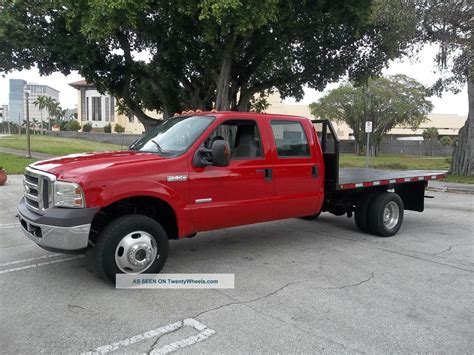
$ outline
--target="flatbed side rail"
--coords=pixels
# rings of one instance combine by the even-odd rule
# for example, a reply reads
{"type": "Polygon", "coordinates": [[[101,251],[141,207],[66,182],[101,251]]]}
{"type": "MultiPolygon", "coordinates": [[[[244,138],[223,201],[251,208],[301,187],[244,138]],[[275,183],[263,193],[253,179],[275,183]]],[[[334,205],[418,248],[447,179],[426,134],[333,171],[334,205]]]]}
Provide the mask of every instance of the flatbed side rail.
{"type": "Polygon", "coordinates": [[[321,146],[324,159],[325,171],[325,188],[326,192],[335,190],[337,188],[339,179],[339,140],[332,124],[329,120],[325,119],[319,120],[311,120],[316,129],[321,146]]]}

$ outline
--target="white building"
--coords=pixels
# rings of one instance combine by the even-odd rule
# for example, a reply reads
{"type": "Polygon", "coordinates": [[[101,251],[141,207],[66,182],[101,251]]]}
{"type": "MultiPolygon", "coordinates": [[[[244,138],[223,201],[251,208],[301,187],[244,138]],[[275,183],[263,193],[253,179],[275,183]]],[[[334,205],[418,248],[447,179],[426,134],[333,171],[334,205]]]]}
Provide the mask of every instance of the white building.
{"type": "MultiPolygon", "coordinates": [[[[30,119],[35,119],[40,120],[41,116],[40,109],[34,103],[38,98],[40,96],[50,97],[59,103],[59,91],[49,86],[36,83],[27,83],[24,88],[25,90],[29,92],[29,115],[30,119]]],[[[48,116],[47,110],[43,108],[43,120],[45,120],[48,116]]],[[[26,101],[25,99],[23,104],[25,115],[26,113],[26,101]]]]}
{"type": "Polygon", "coordinates": [[[0,122],[5,122],[9,120],[9,118],[8,105],[1,105],[0,108],[0,122]]]}

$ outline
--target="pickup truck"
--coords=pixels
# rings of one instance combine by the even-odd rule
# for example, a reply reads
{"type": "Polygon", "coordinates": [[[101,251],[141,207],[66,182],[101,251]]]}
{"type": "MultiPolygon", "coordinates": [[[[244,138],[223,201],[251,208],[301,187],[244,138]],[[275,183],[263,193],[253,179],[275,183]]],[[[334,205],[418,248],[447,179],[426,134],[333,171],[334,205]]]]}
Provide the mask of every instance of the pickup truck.
{"type": "Polygon", "coordinates": [[[167,260],[170,240],[195,236],[199,232],[275,220],[299,217],[314,219],[322,212],[355,217],[355,223],[362,232],[384,237],[394,236],[401,227],[405,210],[423,211],[427,180],[444,178],[445,172],[421,171],[395,171],[368,169],[339,169],[339,143],[333,127],[328,120],[312,120],[302,117],[244,112],[188,112],[165,121],[135,142],[125,151],[75,154],[34,163],[27,167],[24,177],[24,195],[18,206],[20,224],[25,235],[46,250],[67,253],[83,253],[89,246],[95,249],[96,269],[113,282],[117,273],[159,273],[167,260]]]}

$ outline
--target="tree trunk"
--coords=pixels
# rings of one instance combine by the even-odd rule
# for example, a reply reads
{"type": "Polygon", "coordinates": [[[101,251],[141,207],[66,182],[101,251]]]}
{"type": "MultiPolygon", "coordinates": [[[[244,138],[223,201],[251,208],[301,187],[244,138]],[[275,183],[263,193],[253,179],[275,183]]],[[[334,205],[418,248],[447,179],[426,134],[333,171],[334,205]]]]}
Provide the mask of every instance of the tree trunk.
{"type": "Polygon", "coordinates": [[[217,76],[216,83],[217,94],[216,99],[216,110],[221,111],[226,111],[230,110],[230,89],[231,71],[231,67],[232,59],[230,53],[226,53],[223,58],[219,75],[217,76]]]}
{"type": "Polygon", "coordinates": [[[459,175],[472,176],[474,175],[474,145],[473,141],[474,137],[474,81],[472,76],[469,76],[467,81],[468,83],[468,94],[469,108],[468,117],[465,124],[459,131],[458,141],[453,152],[450,173],[459,175]]]}

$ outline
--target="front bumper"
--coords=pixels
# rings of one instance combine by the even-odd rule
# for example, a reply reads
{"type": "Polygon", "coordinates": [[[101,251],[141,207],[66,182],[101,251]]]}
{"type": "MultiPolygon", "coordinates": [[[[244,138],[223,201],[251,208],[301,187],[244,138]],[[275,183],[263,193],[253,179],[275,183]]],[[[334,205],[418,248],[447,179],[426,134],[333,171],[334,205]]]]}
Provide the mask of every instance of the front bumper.
{"type": "Polygon", "coordinates": [[[50,251],[68,253],[81,252],[88,247],[89,234],[92,220],[98,209],[94,208],[74,209],[56,208],[52,208],[46,211],[45,215],[39,215],[29,210],[23,198],[18,205],[19,219],[23,233],[38,245],[43,248],[50,251]]]}

